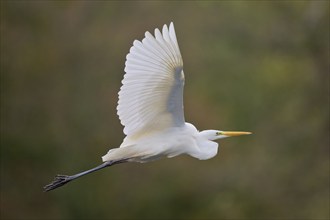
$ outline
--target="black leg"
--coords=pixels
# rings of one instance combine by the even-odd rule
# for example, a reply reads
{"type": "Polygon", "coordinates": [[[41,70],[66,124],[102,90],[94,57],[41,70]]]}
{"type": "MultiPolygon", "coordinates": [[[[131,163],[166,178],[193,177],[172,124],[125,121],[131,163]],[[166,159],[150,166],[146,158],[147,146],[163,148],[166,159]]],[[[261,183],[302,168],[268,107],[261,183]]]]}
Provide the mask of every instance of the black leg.
{"type": "Polygon", "coordinates": [[[86,171],[70,176],[66,175],[56,175],[54,181],[49,184],[45,186],[44,187],[44,192],[47,192],[53,190],[66,184],[71,181],[80,177],[88,174],[99,170],[115,164],[126,162],[128,161],[127,159],[123,159],[121,160],[111,161],[105,162],[102,164],[96,167],[86,171]]]}

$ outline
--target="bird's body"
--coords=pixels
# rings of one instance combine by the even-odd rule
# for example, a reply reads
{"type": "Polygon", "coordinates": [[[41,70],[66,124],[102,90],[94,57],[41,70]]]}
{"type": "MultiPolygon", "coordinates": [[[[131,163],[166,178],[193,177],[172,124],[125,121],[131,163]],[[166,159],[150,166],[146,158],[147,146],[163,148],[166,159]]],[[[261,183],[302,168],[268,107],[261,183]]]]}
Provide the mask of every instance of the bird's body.
{"type": "Polygon", "coordinates": [[[160,132],[159,131],[151,132],[141,137],[134,138],[126,137],[119,148],[112,149],[101,159],[105,162],[127,157],[129,161],[140,162],[146,162],[163,157],[167,157],[169,158],[183,154],[187,154],[193,157],[203,160],[213,158],[217,153],[218,143],[206,139],[204,133],[199,132],[191,123],[185,123],[183,126],[170,128],[160,132]]]}
{"type": "Polygon", "coordinates": [[[53,182],[45,187],[45,191],[49,191],[61,186],[79,177],[114,164],[125,162],[146,162],[165,157],[169,158],[183,154],[186,154],[201,160],[209,159],[215,156],[218,151],[218,144],[215,140],[226,137],[250,134],[250,132],[228,132],[216,130],[212,130],[198,131],[195,126],[185,121],[183,107],[183,91],[185,80],[183,69],[183,63],[175,32],[173,22],[168,26],[164,25],[162,31],[155,29],[154,36],[148,32],[145,33],[145,38],[141,41],[135,40],[126,58],[125,69],[126,73],[122,82],[123,84],[119,92],[119,99],[117,108],[117,112],[124,129],[126,136],[119,148],[110,149],[108,153],[102,157],[103,164],[95,168],[72,176],[58,175],[53,182]]]}

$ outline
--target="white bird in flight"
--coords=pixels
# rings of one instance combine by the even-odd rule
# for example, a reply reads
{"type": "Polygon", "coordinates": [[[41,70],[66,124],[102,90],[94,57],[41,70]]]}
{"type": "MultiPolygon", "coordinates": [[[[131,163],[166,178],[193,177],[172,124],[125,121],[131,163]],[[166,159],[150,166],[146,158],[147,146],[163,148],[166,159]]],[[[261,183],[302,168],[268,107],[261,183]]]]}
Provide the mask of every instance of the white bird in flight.
{"type": "Polygon", "coordinates": [[[141,41],[135,40],[126,58],[124,79],[120,90],[117,111],[126,136],[119,148],[110,149],[107,154],[102,157],[103,163],[95,168],[71,176],[65,175],[57,175],[53,182],[44,187],[44,191],[49,191],[59,187],[79,177],[112,165],[125,162],[146,162],[165,157],[171,158],[182,154],[186,154],[198,159],[203,160],[209,159],[215,156],[218,150],[218,144],[215,140],[228,137],[251,134],[251,132],[246,132],[211,130],[198,131],[195,126],[190,123],[185,122],[183,107],[183,89],[185,79],[183,69],[183,63],[177,40],[173,23],[171,21],[170,26],[164,25],[162,31],[155,29],[154,36],[148,32],[145,33],[145,38],[141,41]]]}

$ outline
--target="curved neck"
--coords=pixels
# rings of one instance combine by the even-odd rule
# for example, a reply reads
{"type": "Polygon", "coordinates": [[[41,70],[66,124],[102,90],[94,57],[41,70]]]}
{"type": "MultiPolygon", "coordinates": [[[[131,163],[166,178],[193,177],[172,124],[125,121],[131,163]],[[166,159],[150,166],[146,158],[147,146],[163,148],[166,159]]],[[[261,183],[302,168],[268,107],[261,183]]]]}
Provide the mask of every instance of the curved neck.
{"type": "Polygon", "coordinates": [[[216,140],[212,137],[214,137],[214,132],[209,131],[211,130],[207,130],[205,131],[199,132],[199,134],[197,140],[198,151],[193,154],[192,156],[201,160],[204,160],[209,159],[217,155],[218,149],[219,144],[211,140],[216,140]]]}

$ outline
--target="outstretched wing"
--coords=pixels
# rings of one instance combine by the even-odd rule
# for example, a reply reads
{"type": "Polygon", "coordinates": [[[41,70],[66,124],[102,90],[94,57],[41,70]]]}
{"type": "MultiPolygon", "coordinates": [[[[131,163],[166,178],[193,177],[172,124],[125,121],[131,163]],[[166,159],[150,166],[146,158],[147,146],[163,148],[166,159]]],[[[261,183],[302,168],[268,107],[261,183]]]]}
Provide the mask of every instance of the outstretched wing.
{"type": "Polygon", "coordinates": [[[182,59],[177,41],[173,23],[168,26],[164,25],[161,33],[159,29],[155,29],[155,37],[148,32],[145,33],[145,38],[141,41],[135,40],[126,58],[124,79],[122,81],[122,86],[119,92],[119,99],[117,109],[117,113],[124,128],[124,133],[129,136],[141,134],[156,130],[160,130],[168,128],[181,126],[184,124],[183,101],[184,76],[182,59]]]}

